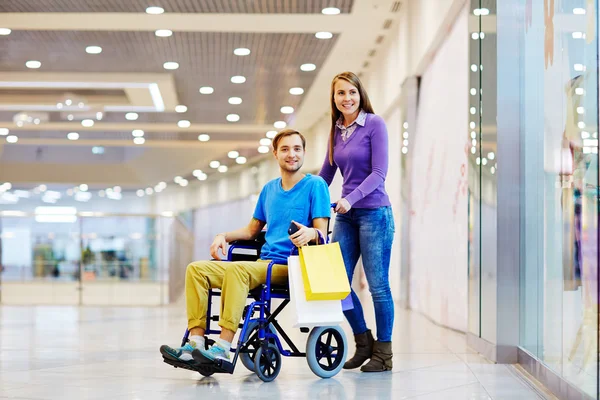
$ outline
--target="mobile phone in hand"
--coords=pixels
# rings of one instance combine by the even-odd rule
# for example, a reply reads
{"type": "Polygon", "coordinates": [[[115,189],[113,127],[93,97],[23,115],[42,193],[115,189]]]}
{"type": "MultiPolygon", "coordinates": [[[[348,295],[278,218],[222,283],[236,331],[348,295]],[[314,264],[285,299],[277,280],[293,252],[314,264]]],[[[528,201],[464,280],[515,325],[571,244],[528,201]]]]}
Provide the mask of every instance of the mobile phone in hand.
{"type": "Polygon", "coordinates": [[[293,222],[292,221],[288,229],[288,233],[289,235],[293,235],[295,233],[299,230],[299,227],[293,222]]]}

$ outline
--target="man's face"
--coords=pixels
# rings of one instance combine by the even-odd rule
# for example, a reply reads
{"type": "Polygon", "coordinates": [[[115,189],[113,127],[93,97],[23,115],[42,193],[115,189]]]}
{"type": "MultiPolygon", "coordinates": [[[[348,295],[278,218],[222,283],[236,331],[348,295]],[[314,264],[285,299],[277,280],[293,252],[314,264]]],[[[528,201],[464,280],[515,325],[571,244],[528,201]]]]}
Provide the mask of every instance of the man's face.
{"type": "Polygon", "coordinates": [[[281,139],[278,144],[278,148],[273,152],[278,162],[281,169],[292,173],[297,171],[302,167],[304,158],[304,150],[301,139],[299,135],[294,134],[294,135],[287,136],[281,139]]]}

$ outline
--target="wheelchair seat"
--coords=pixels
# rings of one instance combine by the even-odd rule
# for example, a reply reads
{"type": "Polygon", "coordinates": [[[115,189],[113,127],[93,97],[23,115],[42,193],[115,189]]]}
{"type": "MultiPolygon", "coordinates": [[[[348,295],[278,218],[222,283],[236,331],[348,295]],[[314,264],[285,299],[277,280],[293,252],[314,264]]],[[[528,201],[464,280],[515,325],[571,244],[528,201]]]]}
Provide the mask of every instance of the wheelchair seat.
{"type": "MultiPolygon", "coordinates": [[[[284,297],[289,297],[289,289],[288,285],[277,285],[271,284],[270,293],[273,295],[284,297]]],[[[249,297],[251,297],[258,301],[260,301],[262,290],[267,286],[263,284],[249,291],[249,297]]]]}

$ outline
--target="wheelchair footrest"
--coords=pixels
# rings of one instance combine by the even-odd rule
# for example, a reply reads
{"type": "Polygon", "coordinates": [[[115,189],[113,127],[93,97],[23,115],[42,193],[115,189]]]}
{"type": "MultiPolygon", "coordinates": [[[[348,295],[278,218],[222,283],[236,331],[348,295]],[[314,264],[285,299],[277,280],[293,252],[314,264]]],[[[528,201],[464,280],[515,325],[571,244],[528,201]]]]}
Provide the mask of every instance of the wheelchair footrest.
{"type": "Polygon", "coordinates": [[[226,373],[233,374],[234,368],[234,364],[225,360],[219,359],[214,360],[214,361],[207,358],[196,348],[192,353],[194,360],[204,368],[208,369],[215,373],[226,373]]]}
{"type": "Polygon", "coordinates": [[[168,364],[176,368],[180,368],[192,371],[201,373],[206,371],[209,370],[208,366],[198,364],[194,365],[181,361],[168,358],[163,356],[163,361],[168,364]]]}

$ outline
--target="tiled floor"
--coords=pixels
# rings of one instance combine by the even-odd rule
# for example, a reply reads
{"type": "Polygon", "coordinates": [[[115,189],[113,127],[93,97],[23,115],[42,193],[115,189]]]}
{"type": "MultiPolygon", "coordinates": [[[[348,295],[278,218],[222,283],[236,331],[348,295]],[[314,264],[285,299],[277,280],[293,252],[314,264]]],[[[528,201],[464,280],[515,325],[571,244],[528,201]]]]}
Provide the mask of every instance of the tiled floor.
{"type": "MultiPolygon", "coordinates": [[[[177,345],[184,330],[185,313],[182,305],[162,308],[23,307],[0,307],[0,399],[113,399],[117,400],[200,399],[369,399],[409,399],[422,400],[485,399],[536,400],[541,398],[518,378],[509,366],[491,364],[467,348],[464,336],[435,326],[416,313],[397,310],[394,337],[394,371],[389,373],[368,374],[352,371],[343,371],[332,379],[321,379],[312,374],[304,359],[284,358],[280,376],[273,382],[265,384],[239,364],[233,375],[215,375],[206,379],[196,373],[173,368],[163,362],[157,348],[163,343],[177,345]]],[[[300,346],[307,336],[290,328],[291,335],[300,346]]],[[[349,340],[351,334],[344,325],[349,340]]],[[[281,324],[286,327],[284,315],[281,324]]]]}

